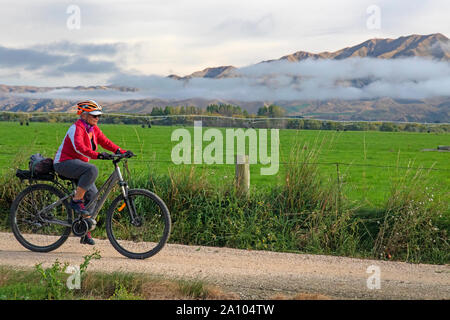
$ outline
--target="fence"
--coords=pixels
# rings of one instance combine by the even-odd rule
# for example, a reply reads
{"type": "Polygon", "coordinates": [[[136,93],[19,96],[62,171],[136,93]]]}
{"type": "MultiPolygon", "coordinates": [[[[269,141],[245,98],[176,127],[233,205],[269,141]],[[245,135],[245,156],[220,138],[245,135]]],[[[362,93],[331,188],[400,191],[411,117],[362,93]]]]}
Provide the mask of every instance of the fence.
{"type": "MultiPolygon", "coordinates": [[[[410,166],[396,166],[339,162],[322,162],[300,162],[295,165],[327,167],[324,171],[324,176],[329,178],[329,181],[334,181],[339,190],[339,193],[343,193],[345,188],[348,197],[354,200],[360,200],[363,198],[370,201],[373,205],[381,205],[386,195],[390,191],[394,177],[400,177],[407,172],[427,171],[431,174],[435,182],[448,192],[448,183],[444,183],[450,174],[450,169],[442,168],[410,166]],[[376,183],[370,183],[369,175],[378,177],[376,183]],[[438,183],[441,179],[442,183],[438,183]],[[351,184],[351,188],[347,187],[351,184]]],[[[236,161],[233,165],[227,164],[216,165],[212,168],[207,165],[193,165],[201,170],[218,170],[218,167],[222,167],[223,175],[228,178],[227,182],[223,181],[222,177],[217,179],[222,183],[233,183],[239,192],[248,194],[252,188],[258,188],[270,184],[275,181],[283,181],[285,178],[285,171],[274,177],[262,177],[256,172],[251,173],[251,169],[255,166],[250,164],[248,156],[238,159],[236,156],[236,161]]],[[[143,164],[161,164],[165,167],[178,167],[172,161],[166,160],[132,160],[135,162],[143,164]]],[[[292,165],[294,163],[283,161],[279,163],[281,167],[292,165]]]]}

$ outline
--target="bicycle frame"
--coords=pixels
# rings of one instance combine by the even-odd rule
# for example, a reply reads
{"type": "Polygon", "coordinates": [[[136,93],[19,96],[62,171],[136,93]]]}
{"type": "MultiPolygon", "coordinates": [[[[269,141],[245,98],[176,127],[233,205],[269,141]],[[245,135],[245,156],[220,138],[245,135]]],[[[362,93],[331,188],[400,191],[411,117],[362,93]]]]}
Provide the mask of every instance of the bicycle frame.
{"type": "Polygon", "coordinates": [[[125,188],[126,184],[121,174],[119,166],[115,162],[115,169],[107,180],[98,191],[93,198],[86,207],[88,211],[92,212],[92,218],[95,219],[98,215],[100,211],[108,196],[114,187],[117,182],[121,187],[122,193],[126,198],[127,194],[127,188],[125,188]],[[95,203],[95,207],[94,211],[89,210],[94,206],[95,203]],[[100,198],[98,197],[104,192],[100,198]]]}
{"type": "MultiPolygon", "coordinates": [[[[108,196],[116,184],[119,185],[126,204],[129,209],[133,223],[135,223],[136,219],[134,203],[132,203],[128,197],[128,185],[123,179],[118,163],[121,159],[113,160],[114,170],[107,180],[90,201],[86,208],[88,211],[92,212],[91,219],[96,219],[108,196]],[[95,205],[93,212],[89,210],[95,205]]],[[[44,222],[52,224],[56,224],[69,227],[72,225],[66,221],[45,219],[41,217],[42,213],[49,211],[60,205],[75,194],[75,189],[70,194],[64,187],[66,195],[62,198],[39,211],[37,214],[42,220],[44,222]]],[[[61,186],[58,182],[57,184],[61,186]]]]}

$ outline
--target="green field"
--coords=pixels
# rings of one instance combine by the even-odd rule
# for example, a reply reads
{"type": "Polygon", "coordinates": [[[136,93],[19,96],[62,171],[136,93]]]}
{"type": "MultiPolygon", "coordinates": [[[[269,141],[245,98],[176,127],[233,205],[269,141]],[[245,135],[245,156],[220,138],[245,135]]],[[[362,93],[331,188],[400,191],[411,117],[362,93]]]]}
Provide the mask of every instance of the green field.
{"type": "MultiPolygon", "coordinates": [[[[332,179],[338,179],[337,170],[339,170],[339,178],[346,190],[346,194],[351,200],[360,201],[366,206],[375,207],[382,206],[391,186],[392,180],[405,174],[407,166],[439,169],[430,172],[432,179],[441,190],[448,193],[450,182],[450,152],[423,152],[422,149],[435,148],[439,145],[450,145],[450,135],[443,133],[422,133],[362,131],[354,132],[348,131],[280,130],[280,170],[275,176],[260,176],[261,164],[251,165],[251,188],[262,188],[270,184],[283,183],[285,176],[284,162],[289,161],[292,148],[296,145],[305,146],[309,149],[319,150],[318,162],[322,173],[332,179]]],[[[0,166],[2,175],[18,167],[24,168],[29,155],[39,152],[47,156],[53,157],[63,138],[70,124],[66,123],[32,123],[28,126],[21,126],[16,122],[0,122],[0,166]]],[[[171,162],[171,150],[178,142],[171,142],[171,133],[179,127],[155,126],[148,128],[142,128],[137,125],[119,125],[105,124],[100,126],[104,133],[113,141],[125,149],[130,149],[139,156],[130,161],[130,169],[140,172],[147,171],[151,168],[160,173],[167,173],[169,168],[182,167],[171,162]]],[[[232,183],[235,169],[233,165],[203,165],[198,165],[208,178],[219,183],[232,183]]],[[[100,180],[110,174],[111,163],[103,161],[95,161],[101,172],[100,180]]],[[[203,142],[203,148],[210,143],[203,142]]],[[[188,128],[192,134],[192,128],[188,128]]],[[[209,128],[203,128],[203,132],[209,128]]]]}

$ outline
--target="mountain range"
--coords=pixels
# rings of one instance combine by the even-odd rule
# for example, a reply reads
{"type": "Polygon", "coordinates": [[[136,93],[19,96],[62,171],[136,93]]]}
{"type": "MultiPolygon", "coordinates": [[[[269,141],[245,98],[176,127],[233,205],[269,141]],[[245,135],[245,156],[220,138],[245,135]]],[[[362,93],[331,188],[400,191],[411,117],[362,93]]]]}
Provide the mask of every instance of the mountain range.
{"type": "MultiPolygon", "coordinates": [[[[278,59],[263,61],[259,63],[269,63],[277,61],[282,61],[297,62],[308,59],[328,59],[339,60],[358,57],[363,58],[394,59],[398,58],[419,57],[429,58],[438,61],[450,61],[450,42],[448,38],[441,33],[426,35],[413,35],[400,37],[396,39],[371,39],[357,45],[341,49],[334,52],[330,52],[312,53],[304,51],[299,51],[292,54],[286,55],[278,59]]],[[[222,66],[218,67],[211,67],[198,71],[186,76],[169,75],[169,77],[177,79],[204,78],[225,78],[235,76],[238,68],[231,66],[222,66]]]]}
{"type": "MultiPolygon", "coordinates": [[[[153,107],[171,105],[192,105],[204,107],[212,103],[227,103],[239,105],[251,113],[256,113],[259,107],[272,103],[277,104],[285,108],[288,115],[292,115],[337,120],[364,120],[397,121],[438,122],[450,122],[450,94],[426,99],[408,98],[392,98],[388,96],[370,99],[294,99],[288,100],[276,99],[270,100],[240,101],[236,99],[206,99],[201,97],[193,99],[157,99],[143,98],[103,103],[107,109],[115,112],[150,113],[153,107]]],[[[293,63],[308,60],[330,60],[335,61],[358,57],[389,60],[416,57],[447,63],[450,61],[450,40],[441,33],[427,35],[413,35],[400,37],[396,39],[371,39],[356,45],[333,52],[312,53],[304,51],[300,51],[283,56],[277,59],[262,61],[256,65],[269,66],[275,62],[285,61],[293,63]]],[[[139,89],[125,86],[58,87],[11,86],[0,84],[0,110],[7,111],[69,111],[74,101],[62,99],[45,99],[33,98],[31,94],[46,92],[57,89],[69,89],[79,91],[110,90],[124,92],[139,92],[139,89]],[[16,94],[29,94],[24,97],[16,94]]],[[[172,74],[168,78],[187,82],[191,79],[219,79],[240,77],[240,68],[232,66],[207,67],[206,69],[183,76],[172,74]]],[[[374,79],[362,79],[356,78],[342,81],[341,85],[357,88],[369,85],[374,79]]]]}

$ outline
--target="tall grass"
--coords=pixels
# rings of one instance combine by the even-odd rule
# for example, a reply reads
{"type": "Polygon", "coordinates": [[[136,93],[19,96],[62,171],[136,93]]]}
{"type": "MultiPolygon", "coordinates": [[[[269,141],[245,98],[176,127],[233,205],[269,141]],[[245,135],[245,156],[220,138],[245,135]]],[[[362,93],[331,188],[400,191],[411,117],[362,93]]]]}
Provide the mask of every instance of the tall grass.
{"type": "Polygon", "coordinates": [[[414,170],[410,168],[393,183],[390,195],[387,201],[384,216],[380,222],[380,227],[373,248],[373,254],[380,257],[387,256],[414,262],[434,261],[438,263],[444,263],[450,261],[450,245],[448,239],[448,225],[449,203],[443,199],[448,199],[448,190],[443,193],[429,182],[429,174],[432,169],[424,170],[414,170]]]}
{"type": "Polygon", "coordinates": [[[0,176],[0,226],[4,227],[7,225],[8,215],[10,206],[17,194],[25,187],[15,175],[17,168],[26,168],[28,165],[28,158],[27,152],[23,150],[17,153],[12,161],[11,165],[8,168],[3,175],[0,176]]]}
{"type": "Polygon", "coordinates": [[[290,215],[294,223],[297,241],[297,248],[303,251],[319,253],[351,255],[356,253],[358,241],[358,219],[354,219],[354,212],[342,192],[341,177],[325,176],[320,172],[318,165],[318,157],[324,142],[323,140],[317,147],[311,147],[307,144],[297,146],[292,149],[286,171],[285,184],[281,186],[275,192],[276,203],[278,203],[281,211],[290,215]]]}
{"type": "Polygon", "coordinates": [[[151,172],[149,179],[143,174],[134,179],[135,183],[150,189],[160,195],[166,202],[172,214],[173,226],[171,241],[180,243],[283,251],[296,251],[351,255],[356,253],[358,241],[358,221],[337,184],[338,179],[324,177],[316,165],[319,149],[303,145],[293,149],[286,172],[285,183],[281,185],[251,190],[249,196],[238,193],[231,183],[216,186],[205,177],[205,173],[194,166],[171,170],[167,175],[158,175],[151,172]]]}

